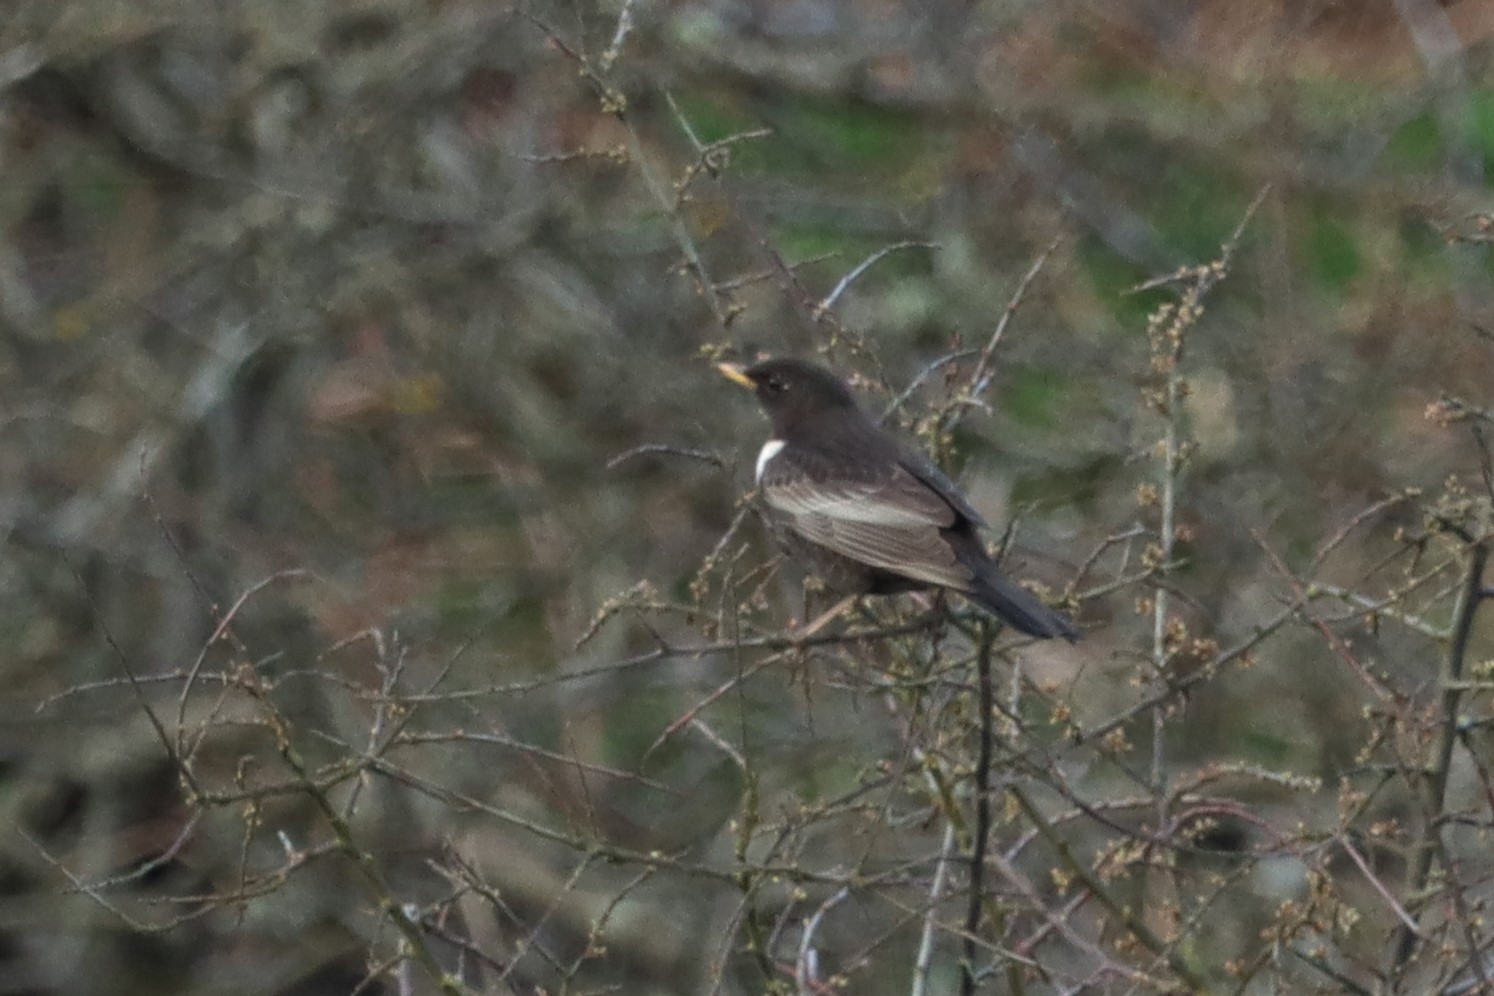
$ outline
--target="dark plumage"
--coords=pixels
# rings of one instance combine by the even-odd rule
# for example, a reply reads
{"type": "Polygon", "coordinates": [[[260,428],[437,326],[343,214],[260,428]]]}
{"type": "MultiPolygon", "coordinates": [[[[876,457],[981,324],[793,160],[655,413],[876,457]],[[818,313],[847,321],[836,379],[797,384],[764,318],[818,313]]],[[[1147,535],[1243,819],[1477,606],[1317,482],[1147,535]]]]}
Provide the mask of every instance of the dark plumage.
{"type": "Polygon", "coordinates": [[[976,530],[986,525],[955,484],[923,455],[900,444],[864,412],[845,383],[824,367],[794,359],[769,359],[745,368],[722,363],[722,374],[754,391],[772,423],[773,434],[757,461],[757,480],[783,544],[834,589],[846,594],[882,594],[937,587],[955,590],[1020,631],[1035,637],[1077,639],[1078,631],[1071,620],[1041,603],[1034,595],[1003,575],[987,553],[976,530]]]}

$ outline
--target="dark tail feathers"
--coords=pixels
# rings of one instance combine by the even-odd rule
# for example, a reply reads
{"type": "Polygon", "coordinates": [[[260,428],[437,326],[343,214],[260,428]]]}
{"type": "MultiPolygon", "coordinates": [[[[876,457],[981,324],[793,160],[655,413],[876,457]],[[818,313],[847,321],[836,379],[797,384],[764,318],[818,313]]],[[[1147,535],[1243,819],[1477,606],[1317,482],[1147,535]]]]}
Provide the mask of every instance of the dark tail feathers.
{"type": "Polygon", "coordinates": [[[992,563],[969,564],[976,575],[971,590],[964,594],[974,602],[1025,634],[1044,639],[1061,636],[1070,642],[1078,641],[1079,631],[1071,619],[1041,603],[1035,595],[1000,573],[992,563]]]}

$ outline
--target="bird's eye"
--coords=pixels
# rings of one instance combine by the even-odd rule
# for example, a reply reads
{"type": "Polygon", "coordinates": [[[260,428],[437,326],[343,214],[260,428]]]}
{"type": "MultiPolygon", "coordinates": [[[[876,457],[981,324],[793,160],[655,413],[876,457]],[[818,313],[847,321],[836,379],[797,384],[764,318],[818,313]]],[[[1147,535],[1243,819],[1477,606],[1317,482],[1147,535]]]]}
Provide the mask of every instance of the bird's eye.
{"type": "Polygon", "coordinates": [[[787,390],[788,386],[787,382],[782,378],[775,375],[767,378],[765,382],[765,386],[769,392],[775,394],[782,393],[787,390]]]}

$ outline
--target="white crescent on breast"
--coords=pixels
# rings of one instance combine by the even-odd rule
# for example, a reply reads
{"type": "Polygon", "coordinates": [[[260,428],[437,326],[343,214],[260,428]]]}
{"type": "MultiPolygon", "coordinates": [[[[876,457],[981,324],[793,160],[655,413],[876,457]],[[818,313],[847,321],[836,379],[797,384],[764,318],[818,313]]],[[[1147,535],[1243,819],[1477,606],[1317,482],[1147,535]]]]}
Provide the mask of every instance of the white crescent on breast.
{"type": "Polygon", "coordinates": [[[770,439],[762,447],[756,463],[755,481],[760,484],[767,465],[786,445],[785,440],[770,439]]]}

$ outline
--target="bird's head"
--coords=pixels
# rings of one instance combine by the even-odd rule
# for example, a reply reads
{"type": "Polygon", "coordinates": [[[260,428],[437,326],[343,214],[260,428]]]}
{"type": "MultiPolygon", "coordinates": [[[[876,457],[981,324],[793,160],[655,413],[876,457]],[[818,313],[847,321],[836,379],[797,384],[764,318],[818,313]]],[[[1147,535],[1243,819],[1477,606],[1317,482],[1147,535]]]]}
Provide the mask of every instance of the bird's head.
{"type": "Polygon", "coordinates": [[[775,436],[781,439],[798,427],[840,409],[857,409],[856,399],[846,384],[828,369],[808,361],[786,358],[772,358],[744,367],[724,363],[717,366],[721,373],[735,383],[754,391],[772,423],[775,436]]]}

